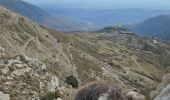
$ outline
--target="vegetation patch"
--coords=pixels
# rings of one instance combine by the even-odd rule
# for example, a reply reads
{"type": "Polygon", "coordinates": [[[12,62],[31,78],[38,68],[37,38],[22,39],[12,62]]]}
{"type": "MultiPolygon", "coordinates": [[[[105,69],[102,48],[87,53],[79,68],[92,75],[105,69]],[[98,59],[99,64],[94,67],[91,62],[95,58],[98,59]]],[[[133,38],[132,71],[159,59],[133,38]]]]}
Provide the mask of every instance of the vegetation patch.
{"type": "Polygon", "coordinates": [[[77,78],[72,75],[67,77],[66,78],[65,82],[69,85],[70,85],[74,88],[78,88],[79,83],[77,79],[77,78]]]}
{"type": "Polygon", "coordinates": [[[45,95],[45,96],[40,99],[41,100],[53,100],[59,98],[61,98],[61,95],[59,91],[54,91],[56,92],[50,92],[45,95]]]}

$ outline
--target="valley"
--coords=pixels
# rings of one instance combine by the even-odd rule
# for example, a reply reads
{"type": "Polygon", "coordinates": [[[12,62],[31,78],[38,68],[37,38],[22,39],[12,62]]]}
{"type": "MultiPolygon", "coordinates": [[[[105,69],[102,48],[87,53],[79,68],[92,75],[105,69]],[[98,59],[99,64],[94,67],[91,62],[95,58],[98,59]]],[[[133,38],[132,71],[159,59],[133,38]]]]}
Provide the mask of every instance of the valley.
{"type": "Polygon", "coordinates": [[[133,9],[101,10],[83,11],[80,9],[72,11],[72,9],[66,10],[58,10],[47,8],[47,11],[37,6],[33,5],[21,0],[0,0],[0,100],[75,100],[75,95],[84,90],[87,95],[92,95],[94,100],[108,100],[109,96],[117,92],[120,92],[118,88],[122,91],[123,100],[127,100],[127,94],[132,95],[131,100],[169,100],[170,78],[170,45],[169,38],[170,40],[169,21],[170,17],[168,14],[170,10],[164,10],[144,11],[140,9],[133,9]],[[106,89],[103,94],[96,94],[100,91],[106,89]],[[91,87],[95,84],[98,87],[91,87]],[[135,98],[133,93],[137,93],[135,98]],[[117,87],[113,89],[112,85],[117,87]],[[89,90],[93,92],[88,94],[89,90]],[[137,99],[137,97],[141,97],[142,99],[137,99]],[[124,25],[119,24],[121,21],[124,25]],[[115,13],[120,14],[116,16],[115,13]],[[162,13],[164,15],[158,15],[162,13]],[[123,14],[119,12],[120,10],[123,14]]]}
{"type": "Polygon", "coordinates": [[[58,96],[64,100],[71,100],[72,97],[77,88],[70,86],[66,81],[67,77],[71,76],[75,77],[78,81],[78,87],[95,80],[108,80],[113,82],[126,90],[133,89],[139,90],[141,94],[145,95],[156,87],[162,80],[162,78],[165,74],[170,72],[170,64],[169,60],[170,56],[170,44],[166,42],[152,38],[143,38],[133,34],[106,33],[98,32],[73,32],[70,34],[57,31],[37,24],[27,19],[2,7],[0,9],[0,39],[0,71],[1,75],[0,90],[7,98],[13,98],[13,100],[33,100],[47,98],[43,96],[48,96],[49,93],[53,93],[55,92],[61,94],[58,96]]]}

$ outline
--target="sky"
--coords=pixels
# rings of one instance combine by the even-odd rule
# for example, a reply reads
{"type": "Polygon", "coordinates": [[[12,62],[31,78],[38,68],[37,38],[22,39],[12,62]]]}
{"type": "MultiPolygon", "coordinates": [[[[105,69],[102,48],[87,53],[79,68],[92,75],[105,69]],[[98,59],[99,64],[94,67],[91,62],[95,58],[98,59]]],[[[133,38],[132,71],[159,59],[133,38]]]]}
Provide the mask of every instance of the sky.
{"type": "Polygon", "coordinates": [[[170,9],[170,0],[23,0],[29,2],[36,5],[48,7],[54,8],[55,7],[62,8],[66,8],[70,9],[71,8],[76,9],[80,8],[81,9],[114,9],[129,8],[133,8],[150,9],[170,9]]]}

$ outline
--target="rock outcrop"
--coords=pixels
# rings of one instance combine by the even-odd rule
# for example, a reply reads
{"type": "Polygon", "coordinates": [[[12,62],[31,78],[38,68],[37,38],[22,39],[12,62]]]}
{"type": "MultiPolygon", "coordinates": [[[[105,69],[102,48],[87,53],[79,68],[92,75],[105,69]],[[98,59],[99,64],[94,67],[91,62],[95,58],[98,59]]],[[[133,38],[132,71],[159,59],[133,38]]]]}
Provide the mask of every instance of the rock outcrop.
{"type": "Polygon", "coordinates": [[[150,94],[151,98],[156,98],[153,100],[170,100],[170,74],[167,74],[163,77],[162,82],[162,83],[157,86],[156,90],[151,92],[150,94]]]}
{"type": "Polygon", "coordinates": [[[140,94],[140,93],[133,91],[129,91],[126,95],[126,99],[129,100],[146,100],[145,96],[140,94]]]}
{"type": "Polygon", "coordinates": [[[160,93],[154,100],[170,100],[170,84],[168,85],[166,85],[168,86],[164,88],[160,93]]]}
{"type": "MultiPolygon", "coordinates": [[[[24,61],[18,56],[17,56],[14,58],[8,57],[10,58],[1,59],[0,62],[5,62],[0,65],[1,70],[0,71],[1,75],[0,80],[1,80],[0,84],[1,90],[5,91],[6,93],[10,94],[10,96],[14,100],[34,100],[39,99],[39,98],[41,94],[49,91],[50,92],[56,91],[59,86],[59,82],[57,77],[49,73],[45,66],[46,66],[44,63],[34,59],[30,60],[27,60],[27,63],[24,61]]],[[[5,95],[4,93],[4,98],[8,98],[9,96],[9,95],[5,95]]],[[[5,100],[9,100],[7,99],[2,99],[5,100]]]]}

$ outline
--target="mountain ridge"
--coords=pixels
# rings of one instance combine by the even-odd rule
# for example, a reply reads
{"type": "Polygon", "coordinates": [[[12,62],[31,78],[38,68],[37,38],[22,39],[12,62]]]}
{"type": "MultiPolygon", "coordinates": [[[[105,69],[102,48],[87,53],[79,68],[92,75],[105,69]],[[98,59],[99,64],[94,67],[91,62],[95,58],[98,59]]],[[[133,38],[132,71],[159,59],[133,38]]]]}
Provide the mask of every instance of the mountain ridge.
{"type": "Polygon", "coordinates": [[[78,89],[75,87],[80,87],[85,84],[97,80],[108,80],[121,87],[126,91],[133,89],[139,90],[141,94],[148,96],[148,93],[159,84],[165,74],[170,72],[170,51],[170,43],[165,43],[158,39],[158,40],[147,38],[142,38],[136,35],[122,34],[106,34],[94,32],[72,32],[72,34],[68,34],[61,32],[39,25],[28,19],[0,6],[0,76],[1,74],[0,83],[0,95],[8,96],[14,100],[36,100],[38,99],[43,100],[50,97],[50,98],[55,99],[60,98],[64,100],[71,100],[73,96],[78,89]],[[68,82],[69,80],[74,82],[68,82]]]}
{"type": "Polygon", "coordinates": [[[169,21],[170,23],[170,15],[168,14],[166,15],[161,15],[154,17],[153,17],[142,22],[137,24],[135,24],[129,27],[130,28],[135,32],[139,34],[140,35],[147,36],[151,36],[165,40],[168,40],[169,42],[170,38],[170,29],[169,25],[170,27],[169,21]]]}
{"type": "Polygon", "coordinates": [[[58,14],[66,16],[72,18],[82,20],[84,20],[91,23],[99,25],[101,27],[103,27],[115,24],[130,24],[137,23],[152,17],[156,16],[160,14],[166,14],[170,13],[170,11],[168,10],[153,10],[137,9],[138,8],[130,9],[100,9],[93,10],[87,9],[70,9],[58,8],[54,8],[39,6],[45,9],[53,14],[58,14]]]}
{"type": "Polygon", "coordinates": [[[16,12],[36,22],[40,24],[45,25],[49,27],[57,29],[63,31],[72,31],[87,30],[87,27],[90,28],[87,23],[86,23],[79,21],[74,20],[67,18],[62,17],[64,16],[55,16],[44,10],[38,7],[28,3],[22,0],[0,0],[0,5],[1,5],[11,10],[12,11],[16,12]]]}

